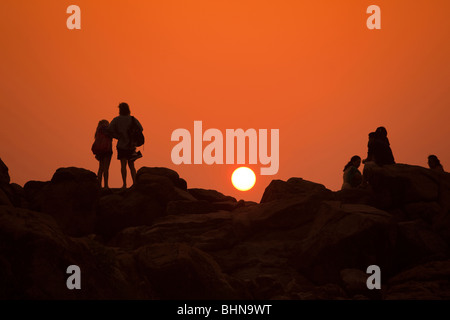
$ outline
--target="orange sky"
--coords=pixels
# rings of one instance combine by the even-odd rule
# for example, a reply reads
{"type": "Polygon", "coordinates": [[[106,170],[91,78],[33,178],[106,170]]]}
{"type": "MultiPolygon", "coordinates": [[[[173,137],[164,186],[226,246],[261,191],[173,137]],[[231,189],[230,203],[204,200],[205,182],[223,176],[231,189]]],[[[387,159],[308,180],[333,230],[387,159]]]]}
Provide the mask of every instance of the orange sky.
{"type": "MultiPolygon", "coordinates": [[[[75,166],[97,171],[97,163],[90,150],[96,125],[103,118],[110,120],[117,115],[118,102],[128,102],[132,112],[142,123],[147,142],[137,166],[165,166],[176,170],[192,187],[211,188],[239,198],[259,201],[265,188],[272,179],[287,179],[294,176],[322,183],[332,190],[341,188],[343,167],[354,153],[364,157],[367,151],[367,134],[381,124],[386,127],[396,161],[426,166],[427,154],[437,154],[446,169],[450,168],[449,126],[450,88],[450,4],[449,0],[405,1],[376,0],[372,1],[336,0],[302,1],[195,0],[183,1],[47,1],[2,0],[0,4],[1,76],[0,158],[8,165],[12,181],[22,185],[29,180],[49,180],[58,167],[75,166]],[[240,192],[231,187],[230,176],[236,165],[173,165],[170,156],[174,143],[170,139],[172,131],[178,128],[193,130],[193,120],[202,120],[204,129],[274,129],[280,129],[280,169],[276,176],[259,176],[259,165],[250,165],[257,172],[257,183],[252,191],[240,192]],[[369,31],[366,27],[366,8],[372,4],[380,5],[382,13],[382,30],[369,31]],[[68,30],[66,9],[71,3],[81,7],[81,30],[68,30]]],[[[119,164],[114,155],[110,171],[112,187],[121,186],[119,164]]]]}

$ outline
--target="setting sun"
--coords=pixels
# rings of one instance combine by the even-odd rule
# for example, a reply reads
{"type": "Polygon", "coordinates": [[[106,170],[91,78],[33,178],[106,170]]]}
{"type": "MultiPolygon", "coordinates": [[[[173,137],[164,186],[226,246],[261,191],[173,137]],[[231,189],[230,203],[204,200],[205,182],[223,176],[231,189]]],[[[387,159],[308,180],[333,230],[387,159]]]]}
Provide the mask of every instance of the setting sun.
{"type": "Polygon", "coordinates": [[[256,180],[256,178],[255,174],[250,168],[246,167],[238,167],[233,173],[231,177],[232,183],[233,185],[237,190],[244,191],[250,190],[255,184],[256,180]]]}

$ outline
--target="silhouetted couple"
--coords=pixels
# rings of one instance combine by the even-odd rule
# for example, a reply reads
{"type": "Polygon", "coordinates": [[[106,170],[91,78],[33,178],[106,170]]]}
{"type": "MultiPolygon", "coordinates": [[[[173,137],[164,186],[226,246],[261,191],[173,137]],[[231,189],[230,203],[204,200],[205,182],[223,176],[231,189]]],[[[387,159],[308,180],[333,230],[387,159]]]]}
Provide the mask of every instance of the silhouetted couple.
{"type": "Polygon", "coordinates": [[[372,166],[381,166],[395,163],[394,158],[387,135],[387,130],[383,127],[378,127],[375,132],[369,133],[368,149],[367,158],[362,161],[365,164],[363,174],[358,169],[361,163],[361,159],[358,155],[353,156],[344,168],[343,181],[342,189],[356,188],[367,183],[370,179],[372,166]]]}
{"type": "Polygon", "coordinates": [[[134,161],[143,156],[140,151],[136,152],[136,145],[131,136],[130,132],[132,125],[136,125],[142,132],[143,128],[137,119],[131,116],[129,105],[126,103],[119,103],[119,116],[115,117],[110,123],[106,120],[101,120],[98,125],[95,135],[95,140],[92,149],[96,159],[99,161],[98,180],[101,187],[102,177],[104,178],[104,187],[108,189],[109,169],[113,152],[112,149],[112,138],[117,139],[117,157],[121,164],[121,172],[123,183],[122,188],[127,188],[127,163],[129,168],[133,183],[135,183],[136,175],[136,170],[134,165],[134,161]]]}

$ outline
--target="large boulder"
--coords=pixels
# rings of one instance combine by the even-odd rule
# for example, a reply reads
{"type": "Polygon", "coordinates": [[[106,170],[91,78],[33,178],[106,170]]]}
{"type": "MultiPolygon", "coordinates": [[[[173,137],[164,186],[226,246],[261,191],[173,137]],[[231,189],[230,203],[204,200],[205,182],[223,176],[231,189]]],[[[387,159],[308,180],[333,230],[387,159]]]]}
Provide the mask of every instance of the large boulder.
{"type": "Polygon", "coordinates": [[[309,224],[309,233],[298,248],[298,252],[291,259],[293,265],[301,272],[317,283],[338,282],[340,278],[339,270],[348,269],[357,269],[364,270],[370,265],[374,264],[380,266],[386,275],[392,274],[394,267],[393,263],[394,259],[394,248],[397,232],[397,228],[394,218],[388,213],[368,206],[356,204],[342,204],[338,202],[323,202],[313,223],[309,224]]]}
{"type": "Polygon", "coordinates": [[[142,271],[144,277],[148,279],[160,299],[182,300],[215,299],[227,300],[234,299],[248,299],[250,297],[242,283],[228,276],[222,272],[219,266],[211,256],[200,250],[181,243],[158,243],[145,246],[137,250],[136,257],[137,264],[142,271]]]}
{"type": "Polygon", "coordinates": [[[279,200],[288,199],[293,197],[297,197],[308,196],[313,194],[319,197],[326,198],[330,198],[334,196],[331,191],[321,184],[319,184],[305,180],[301,178],[291,178],[286,181],[278,180],[273,180],[265,190],[261,200],[261,204],[275,200],[279,200]]]}
{"type": "Polygon", "coordinates": [[[136,177],[138,181],[142,175],[147,175],[162,176],[167,178],[171,181],[174,186],[183,190],[187,190],[187,184],[185,180],[179,177],[179,174],[175,171],[171,169],[163,167],[141,167],[137,172],[136,177]]]}
{"type": "Polygon", "coordinates": [[[438,172],[418,166],[402,164],[393,164],[382,166],[372,166],[368,172],[369,183],[376,195],[377,206],[381,208],[397,208],[409,203],[418,202],[437,202],[444,208],[450,209],[450,174],[438,172]]]}
{"type": "Polygon", "coordinates": [[[290,230],[295,230],[294,234],[296,239],[303,239],[317,215],[321,206],[322,200],[317,198],[314,193],[300,197],[293,197],[286,199],[272,201],[253,206],[239,208],[234,211],[233,220],[236,232],[244,237],[250,237],[256,234],[263,234],[266,238],[273,234],[279,231],[285,234],[290,230]]]}
{"type": "Polygon", "coordinates": [[[158,219],[150,226],[143,226],[128,228],[121,231],[107,244],[123,248],[135,249],[151,243],[184,243],[210,253],[228,249],[238,242],[237,234],[235,234],[232,222],[232,215],[228,212],[223,211],[214,213],[202,214],[168,215],[158,219]]]}
{"type": "Polygon", "coordinates": [[[376,202],[375,195],[371,188],[365,187],[361,187],[359,188],[350,188],[341,190],[334,192],[335,200],[339,201],[343,203],[358,204],[363,204],[371,206],[376,206],[376,202]]]}
{"type": "Polygon", "coordinates": [[[25,193],[23,188],[19,185],[14,183],[11,183],[0,188],[0,205],[4,204],[9,205],[11,205],[19,207],[24,207],[24,208],[28,207],[28,203],[25,197],[25,193]]]}
{"type": "Polygon", "coordinates": [[[155,218],[162,216],[165,210],[164,206],[160,203],[156,197],[151,195],[145,195],[139,192],[129,190],[123,193],[116,193],[104,196],[100,198],[95,223],[95,233],[101,235],[106,239],[110,238],[120,231],[128,227],[147,225],[151,225],[155,218]]]}
{"type": "Polygon", "coordinates": [[[227,196],[215,190],[196,188],[191,188],[187,191],[192,195],[198,200],[202,200],[210,202],[236,202],[236,198],[229,196],[227,196]]]}
{"type": "Polygon", "coordinates": [[[153,297],[150,285],[141,278],[135,282],[133,276],[132,267],[126,268],[127,262],[133,259],[125,259],[124,254],[112,248],[105,247],[88,238],[82,238],[76,239],[66,236],[53,218],[46,214],[8,206],[0,206],[0,299],[92,299],[149,299],[153,297]],[[69,290],[66,285],[68,277],[67,268],[72,265],[80,266],[81,273],[81,290],[69,290]],[[144,281],[144,286],[138,287],[144,281]]]}
{"type": "Polygon", "coordinates": [[[211,212],[216,208],[206,209],[198,205],[196,210],[194,205],[189,206],[189,204],[198,202],[186,189],[182,179],[179,178],[178,173],[170,169],[161,167],[142,167],[137,173],[134,187],[124,191],[122,190],[103,195],[100,199],[97,214],[95,231],[107,240],[114,236],[118,232],[129,227],[151,225],[155,219],[162,216],[167,213],[172,214],[185,213],[201,210],[197,213],[211,212]]]}
{"type": "Polygon", "coordinates": [[[387,284],[387,288],[382,298],[392,300],[450,300],[450,260],[443,260],[441,261],[433,261],[413,267],[398,274],[390,279],[387,284]]]}
{"type": "Polygon", "coordinates": [[[54,217],[63,230],[69,235],[78,236],[89,234],[93,232],[94,228],[96,207],[98,203],[100,189],[98,183],[96,174],[83,168],[68,167],[70,168],[61,168],[56,171],[49,183],[45,185],[39,198],[39,204],[34,206],[38,207],[42,212],[47,213],[54,217]]]}
{"type": "Polygon", "coordinates": [[[169,202],[173,200],[195,200],[195,198],[184,189],[180,188],[180,184],[174,175],[179,176],[175,171],[165,168],[144,168],[139,169],[136,180],[135,190],[146,195],[155,196],[164,207],[169,202]],[[152,169],[161,169],[159,170],[150,170],[152,169]],[[168,169],[166,171],[162,169],[168,169]]]}
{"type": "Polygon", "coordinates": [[[449,249],[447,244],[437,233],[432,230],[430,226],[421,219],[418,219],[413,221],[404,221],[398,223],[398,235],[395,247],[395,261],[399,269],[402,269],[426,262],[432,260],[439,260],[444,259],[448,256],[449,249]]]}

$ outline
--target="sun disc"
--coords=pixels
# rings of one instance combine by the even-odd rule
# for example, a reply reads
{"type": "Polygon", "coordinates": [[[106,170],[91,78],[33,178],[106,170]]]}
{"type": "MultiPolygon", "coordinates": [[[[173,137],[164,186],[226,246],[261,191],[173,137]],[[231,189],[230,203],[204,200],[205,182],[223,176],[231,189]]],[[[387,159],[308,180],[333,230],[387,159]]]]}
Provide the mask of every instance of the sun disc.
{"type": "Polygon", "coordinates": [[[256,179],[255,173],[250,168],[246,167],[240,167],[235,170],[234,171],[231,177],[232,183],[235,188],[241,191],[247,191],[249,190],[255,185],[256,179]]]}

